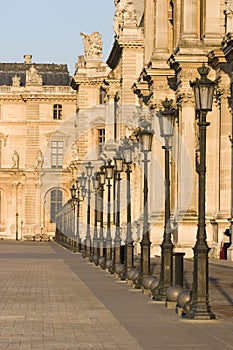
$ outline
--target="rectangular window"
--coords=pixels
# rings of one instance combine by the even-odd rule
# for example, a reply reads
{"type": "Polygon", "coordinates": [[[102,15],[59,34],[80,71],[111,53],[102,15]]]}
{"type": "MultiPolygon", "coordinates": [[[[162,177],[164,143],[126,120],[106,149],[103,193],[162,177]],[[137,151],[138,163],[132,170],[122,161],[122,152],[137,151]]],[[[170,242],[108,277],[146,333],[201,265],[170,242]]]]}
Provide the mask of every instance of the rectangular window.
{"type": "Polygon", "coordinates": [[[99,95],[99,104],[101,104],[101,105],[105,103],[106,93],[106,91],[101,87],[100,86],[99,95]]]}
{"type": "Polygon", "coordinates": [[[57,213],[61,210],[62,206],[62,191],[60,190],[52,190],[51,193],[51,203],[50,214],[51,222],[55,222],[56,216],[57,213]]]}
{"type": "Polygon", "coordinates": [[[58,120],[62,119],[62,105],[58,104],[55,104],[53,107],[53,119],[57,119],[58,120]]]}
{"type": "Polygon", "coordinates": [[[54,168],[62,168],[63,162],[63,141],[52,141],[51,144],[51,167],[54,168]]]}
{"type": "Polygon", "coordinates": [[[103,149],[105,142],[105,129],[98,129],[98,155],[100,156],[103,150],[103,149]]]}

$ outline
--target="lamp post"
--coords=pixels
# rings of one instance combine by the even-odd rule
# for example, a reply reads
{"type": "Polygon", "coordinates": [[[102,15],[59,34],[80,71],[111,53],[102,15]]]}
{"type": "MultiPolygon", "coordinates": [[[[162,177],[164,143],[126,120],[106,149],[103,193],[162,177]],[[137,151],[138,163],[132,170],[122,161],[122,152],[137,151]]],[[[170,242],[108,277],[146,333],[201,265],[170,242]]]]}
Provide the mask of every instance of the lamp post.
{"type": "Polygon", "coordinates": [[[79,252],[81,249],[81,243],[79,231],[79,227],[80,209],[80,204],[84,199],[85,195],[86,197],[86,192],[85,188],[80,185],[81,183],[85,186],[85,183],[81,181],[85,181],[85,178],[80,176],[80,177],[77,178],[76,182],[76,186],[73,184],[70,190],[71,192],[71,198],[73,202],[74,208],[74,234],[76,241],[76,243],[77,247],[75,247],[75,251],[77,249],[79,252]],[[80,194],[82,196],[82,200],[80,196],[80,194]],[[81,194],[80,192],[81,189],[81,194]]]}
{"type": "Polygon", "coordinates": [[[126,278],[128,269],[132,269],[133,267],[133,241],[132,237],[131,216],[131,198],[130,177],[131,170],[132,156],[132,148],[133,148],[129,141],[130,141],[128,137],[123,139],[123,144],[121,148],[121,149],[123,156],[124,163],[126,166],[127,188],[127,227],[126,231],[125,250],[124,272],[122,278],[126,278]]]}
{"type": "Polygon", "coordinates": [[[104,187],[106,179],[106,177],[104,169],[104,165],[102,166],[101,166],[98,177],[99,182],[100,194],[100,222],[99,241],[99,258],[101,258],[105,257],[104,236],[103,231],[104,226],[103,225],[103,203],[104,191],[104,187]]]}
{"type": "Polygon", "coordinates": [[[209,72],[209,68],[204,65],[197,69],[202,78],[197,79],[193,82],[190,82],[190,86],[192,87],[194,92],[196,116],[198,120],[199,134],[199,157],[196,153],[196,170],[198,174],[199,181],[198,196],[198,226],[196,239],[196,243],[193,249],[194,251],[194,261],[193,284],[192,294],[190,306],[190,311],[185,315],[189,319],[195,319],[200,320],[215,319],[215,316],[212,312],[209,303],[209,283],[208,279],[209,275],[208,270],[208,254],[210,249],[207,243],[205,219],[205,208],[206,176],[206,128],[211,124],[205,120],[208,112],[212,110],[213,94],[216,83],[208,79],[207,76],[209,72]]]}
{"type": "Polygon", "coordinates": [[[233,242],[232,238],[233,234],[233,98],[232,93],[230,97],[228,97],[228,101],[231,111],[231,134],[229,137],[229,138],[231,145],[231,196],[230,219],[229,217],[230,225],[230,243],[231,245],[228,250],[229,254],[229,257],[232,262],[233,258],[233,242]]]}
{"type": "Polygon", "coordinates": [[[144,196],[143,205],[144,203],[143,212],[143,232],[142,239],[140,243],[141,247],[140,273],[140,277],[142,282],[142,279],[150,274],[150,245],[151,245],[149,233],[148,212],[148,161],[149,163],[148,157],[148,153],[151,151],[154,131],[151,128],[151,124],[144,120],[141,124],[139,129],[137,133],[141,150],[144,155],[143,163],[144,161],[144,186],[143,190],[144,196]]]}
{"type": "Polygon", "coordinates": [[[114,265],[113,269],[115,269],[115,266],[120,264],[121,262],[121,247],[120,226],[120,182],[122,178],[121,177],[121,173],[123,170],[123,158],[122,158],[120,150],[116,150],[116,155],[114,158],[116,175],[117,187],[117,194],[116,215],[116,226],[114,244],[114,265]]]}
{"type": "Polygon", "coordinates": [[[161,147],[165,150],[165,219],[163,239],[161,246],[161,264],[160,279],[157,292],[159,294],[153,298],[156,300],[166,300],[167,289],[172,285],[173,281],[173,244],[171,238],[171,229],[170,206],[170,175],[169,154],[171,147],[169,144],[170,139],[173,135],[174,129],[174,122],[176,115],[176,111],[171,106],[173,101],[166,98],[162,103],[164,108],[164,111],[159,111],[158,116],[159,120],[160,130],[161,137],[163,137],[165,141],[165,145],[161,147]]]}
{"type": "Polygon", "coordinates": [[[87,184],[87,224],[86,233],[85,252],[85,257],[90,257],[91,251],[91,244],[90,225],[90,210],[91,192],[90,188],[92,173],[93,169],[90,160],[86,166],[87,184]]]}
{"type": "Polygon", "coordinates": [[[76,211],[77,209],[77,205],[76,188],[74,184],[73,184],[70,189],[71,197],[71,206],[73,210],[73,221],[74,225],[72,225],[72,232],[74,236],[73,247],[73,251],[76,251],[77,249],[77,242],[76,238],[77,234],[77,215],[76,211]]]}
{"type": "MultiPolygon", "coordinates": [[[[83,193],[83,199],[86,195],[86,191],[87,192],[86,188],[86,184],[87,178],[84,172],[82,172],[81,176],[77,178],[78,182],[77,181],[78,188],[80,188],[83,193]]],[[[79,251],[82,251],[83,255],[85,252],[85,241],[83,245],[82,242],[82,238],[79,234],[79,251]]],[[[80,218],[80,211],[79,213],[80,208],[78,206],[78,218],[80,218]]],[[[78,227],[79,225],[80,221],[78,224],[78,227]]],[[[79,219],[77,220],[79,221],[79,219]]]]}
{"type": "Polygon", "coordinates": [[[112,259],[112,246],[111,227],[111,184],[111,180],[113,177],[113,171],[114,167],[111,163],[111,159],[109,159],[105,165],[105,175],[107,180],[108,180],[107,184],[108,190],[107,212],[107,226],[106,245],[106,259],[107,261],[112,259]]]}
{"type": "Polygon", "coordinates": [[[98,196],[99,182],[98,178],[99,174],[98,172],[95,172],[93,176],[92,175],[93,186],[95,193],[95,202],[94,219],[94,225],[93,242],[93,257],[98,255],[98,245],[97,228],[97,206],[98,196]]]}

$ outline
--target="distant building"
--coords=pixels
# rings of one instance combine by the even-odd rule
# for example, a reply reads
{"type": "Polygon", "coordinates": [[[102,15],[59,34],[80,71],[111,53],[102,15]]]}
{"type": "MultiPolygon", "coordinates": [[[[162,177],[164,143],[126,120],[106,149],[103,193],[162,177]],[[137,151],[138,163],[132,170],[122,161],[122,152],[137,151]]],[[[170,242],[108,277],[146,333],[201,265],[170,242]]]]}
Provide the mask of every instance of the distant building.
{"type": "Polygon", "coordinates": [[[66,154],[67,146],[74,141],[74,133],[73,128],[77,105],[76,93],[70,86],[71,79],[66,65],[58,64],[42,64],[32,63],[32,55],[24,55],[24,63],[0,63],[0,237],[20,239],[24,236],[34,236],[42,233],[50,235],[54,234],[54,220],[56,212],[69,197],[69,187],[70,169],[66,165],[66,154]],[[70,126],[70,134],[64,131],[64,124],[70,126]]]}

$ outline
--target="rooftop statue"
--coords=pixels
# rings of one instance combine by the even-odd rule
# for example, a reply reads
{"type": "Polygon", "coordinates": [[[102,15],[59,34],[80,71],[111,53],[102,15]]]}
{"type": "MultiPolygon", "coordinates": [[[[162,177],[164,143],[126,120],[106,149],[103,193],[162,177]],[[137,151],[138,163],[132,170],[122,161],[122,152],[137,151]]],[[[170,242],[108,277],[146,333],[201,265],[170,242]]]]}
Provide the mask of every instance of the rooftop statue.
{"type": "Polygon", "coordinates": [[[96,31],[90,34],[80,33],[83,38],[84,48],[84,54],[86,59],[91,58],[101,58],[102,56],[102,35],[98,32],[96,31]]]}

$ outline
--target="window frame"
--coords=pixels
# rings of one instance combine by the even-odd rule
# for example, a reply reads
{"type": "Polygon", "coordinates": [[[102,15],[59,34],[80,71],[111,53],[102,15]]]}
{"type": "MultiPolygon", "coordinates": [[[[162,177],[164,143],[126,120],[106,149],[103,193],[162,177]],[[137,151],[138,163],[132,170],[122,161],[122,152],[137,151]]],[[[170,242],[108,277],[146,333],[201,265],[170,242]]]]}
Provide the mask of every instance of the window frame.
{"type": "Polygon", "coordinates": [[[54,104],[53,107],[53,120],[62,120],[62,105],[60,104],[54,104]]]}
{"type": "Polygon", "coordinates": [[[51,143],[51,168],[56,169],[61,169],[63,168],[63,164],[64,146],[64,141],[62,140],[52,140],[51,143]]]}

